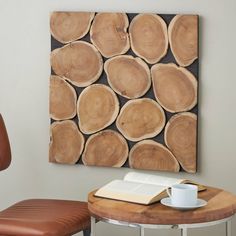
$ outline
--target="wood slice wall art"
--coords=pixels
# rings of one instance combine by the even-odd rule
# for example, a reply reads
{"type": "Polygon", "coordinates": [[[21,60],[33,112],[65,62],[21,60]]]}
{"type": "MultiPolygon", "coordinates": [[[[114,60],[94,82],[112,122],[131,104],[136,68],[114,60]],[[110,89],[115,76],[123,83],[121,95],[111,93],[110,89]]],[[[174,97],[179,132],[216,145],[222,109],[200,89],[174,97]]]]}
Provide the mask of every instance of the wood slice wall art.
{"type": "Polygon", "coordinates": [[[104,130],[92,135],[88,138],[82,158],[84,164],[87,165],[104,166],[121,167],[126,161],[128,157],[128,153],[129,151],[128,147],[127,142],[123,136],[117,132],[113,130],[104,130]]]}
{"type": "Polygon", "coordinates": [[[51,126],[51,137],[50,148],[49,152],[50,156],[49,157],[51,162],[54,162],[66,164],[75,164],[79,159],[83,150],[84,146],[84,137],[74,122],[70,120],[66,120],[62,121],[54,122],[51,126]]]}
{"type": "Polygon", "coordinates": [[[73,87],[59,76],[52,75],[50,79],[50,116],[55,120],[64,120],[72,118],[76,115],[76,110],[77,96],[75,91],[73,87]]]}
{"type": "Polygon", "coordinates": [[[129,163],[131,168],[140,169],[154,170],[169,171],[178,172],[180,168],[179,162],[177,160],[170,150],[163,145],[159,143],[152,140],[144,140],[135,144],[130,151],[129,158],[129,163]]]}
{"type": "Polygon", "coordinates": [[[151,64],[157,63],[160,59],[166,55],[168,47],[168,43],[167,28],[165,21],[161,17],[156,14],[139,14],[133,18],[130,24],[129,31],[130,35],[131,47],[134,53],[142,58],[146,61],[151,64]]]}
{"type": "Polygon", "coordinates": [[[122,133],[125,138],[131,141],[138,141],[149,138],[152,138],[159,134],[164,127],[165,123],[165,115],[163,110],[159,104],[153,100],[149,98],[139,98],[141,99],[130,100],[121,108],[120,113],[116,121],[116,126],[121,133],[122,133]]]}
{"type": "Polygon", "coordinates": [[[126,53],[130,47],[129,38],[127,31],[129,24],[128,16],[123,13],[97,13],[92,24],[90,31],[90,39],[93,44],[97,47],[100,52],[105,58],[109,58],[118,55],[126,53]]]}
{"type": "Polygon", "coordinates": [[[76,41],[54,50],[51,54],[51,63],[53,71],[58,75],[69,81],[73,84],[78,87],[85,87],[93,83],[98,80],[102,72],[103,68],[103,63],[102,58],[100,54],[96,48],[92,44],[82,41],[76,41]]]}
{"type": "Polygon", "coordinates": [[[158,171],[169,171],[174,172],[185,171],[194,174],[197,170],[197,128],[198,106],[198,15],[193,15],[112,13],[78,12],[53,12],[50,19],[51,46],[50,108],[51,128],[49,161],[54,163],[69,164],[81,164],[93,166],[120,167],[125,167],[158,171]]]}
{"type": "Polygon", "coordinates": [[[107,60],[104,66],[104,69],[106,73],[108,83],[115,92],[120,95],[129,99],[139,98],[145,94],[149,89],[151,85],[151,80],[150,71],[148,65],[142,60],[138,57],[134,58],[133,56],[123,55],[121,56],[117,56],[107,60]]]}
{"type": "Polygon", "coordinates": [[[79,126],[81,131],[85,134],[91,134],[101,130],[105,128],[114,122],[118,114],[119,110],[119,102],[117,97],[115,93],[112,89],[105,85],[101,84],[93,84],[84,89],[81,93],[79,97],[77,105],[78,117],[80,117],[79,122],[79,126]]]}

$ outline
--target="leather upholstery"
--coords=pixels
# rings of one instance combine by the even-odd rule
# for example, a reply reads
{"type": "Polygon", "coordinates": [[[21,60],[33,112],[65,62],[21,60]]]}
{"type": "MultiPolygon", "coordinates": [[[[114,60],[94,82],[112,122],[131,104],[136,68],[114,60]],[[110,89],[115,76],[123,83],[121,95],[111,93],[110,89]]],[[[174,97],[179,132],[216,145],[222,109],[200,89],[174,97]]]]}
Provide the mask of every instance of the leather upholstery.
{"type": "Polygon", "coordinates": [[[65,236],[72,235],[82,230],[84,230],[90,227],[90,216],[87,207],[87,203],[83,202],[76,201],[45,199],[32,199],[19,202],[6,209],[0,213],[0,236],[9,236],[13,235],[22,236],[65,236]]]}
{"type": "Polygon", "coordinates": [[[10,165],[11,161],[11,153],[9,141],[6,129],[3,118],[2,117],[0,113],[0,171],[5,169],[10,165]]]}

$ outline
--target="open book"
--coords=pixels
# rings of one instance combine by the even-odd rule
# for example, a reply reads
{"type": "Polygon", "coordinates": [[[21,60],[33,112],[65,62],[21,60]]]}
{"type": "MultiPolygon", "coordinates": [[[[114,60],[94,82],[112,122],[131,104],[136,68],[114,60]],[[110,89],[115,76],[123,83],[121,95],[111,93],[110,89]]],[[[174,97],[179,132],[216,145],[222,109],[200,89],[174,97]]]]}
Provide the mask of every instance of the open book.
{"type": "MultiPolygon", "coordinates": [[[[143,204],[147,205],[158,201],[163,198],[167,196],[166,189],[170,187],[175,184],[184,183],[196,184],[191,181],[184,179],[171,178],[167,177],[145,174],[141,173],[130,172],[121,180],[115,180],[102,187],[96,191],[95,196],[125,201],[143,204]]],[[[206,189],[204,186],[197,184],[200,191],[206,189]]]]}

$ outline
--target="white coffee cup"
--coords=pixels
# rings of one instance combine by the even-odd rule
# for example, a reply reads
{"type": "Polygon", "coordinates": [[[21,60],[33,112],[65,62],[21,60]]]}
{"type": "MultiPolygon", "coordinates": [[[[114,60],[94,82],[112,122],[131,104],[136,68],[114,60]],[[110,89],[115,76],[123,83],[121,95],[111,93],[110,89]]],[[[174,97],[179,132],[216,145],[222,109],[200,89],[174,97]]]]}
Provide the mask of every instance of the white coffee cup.
{"type": "Polygon", "coordinates": [[[198,188],[196,185],[186,184],[176,184],[171,187],[171,194],[168,188],[167,191],[167,192],[171,200],[171,204],[175,206],[182,207],[190,206],[194,206],[197,204],[197,200],[198,188]]]}

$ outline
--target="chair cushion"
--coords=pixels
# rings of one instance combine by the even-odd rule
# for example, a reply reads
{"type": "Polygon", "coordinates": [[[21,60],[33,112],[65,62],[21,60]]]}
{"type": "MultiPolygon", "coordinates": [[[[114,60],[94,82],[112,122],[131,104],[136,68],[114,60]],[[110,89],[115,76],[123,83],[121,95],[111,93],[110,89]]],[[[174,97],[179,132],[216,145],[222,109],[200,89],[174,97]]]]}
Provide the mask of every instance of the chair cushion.
{"type": "Polygon", "coordinates": [[[64,200],[44,199],[30,199],[19,202],[4,210],[0,214],[0,235],[35,236],[65,236],[72,235],[84,229],[89,228],[90,224],[90,217],[87,206],[86,202],[64,200]]]}

